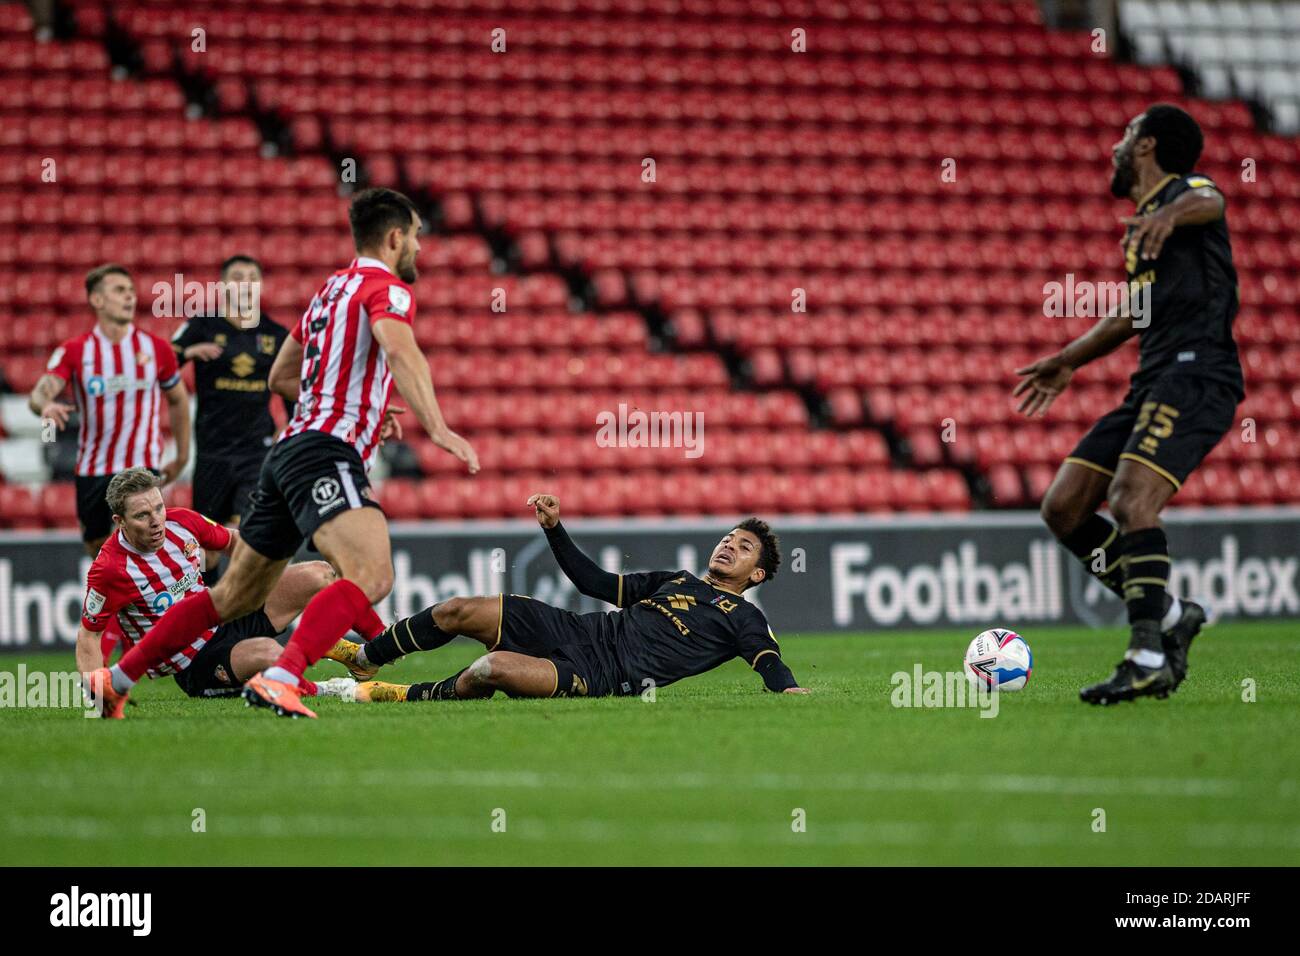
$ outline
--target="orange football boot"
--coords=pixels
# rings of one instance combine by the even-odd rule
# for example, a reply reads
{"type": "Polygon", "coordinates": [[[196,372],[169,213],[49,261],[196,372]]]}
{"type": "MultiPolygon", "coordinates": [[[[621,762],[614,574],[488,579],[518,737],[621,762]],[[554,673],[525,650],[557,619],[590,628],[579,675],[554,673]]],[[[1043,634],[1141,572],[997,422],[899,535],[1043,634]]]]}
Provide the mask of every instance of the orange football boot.
{"type": "Polygon", "coordinates": [[[86,687],[97,707],[100,717],[107,719],[124,719],[129,694],[116,692],[113,688],[109,669],[106,666],[88,674],[86,687]]]}
{"type": "Polygon", "coordinates": [[[301,703],[299,689],[280,681],[266,678],[259,672],[247,681],[243,688],[242,695],[246,702],[246,706],[258,706],[272,709],[278,717],[304,717],[315,719],[317,715],[301,703]]]}

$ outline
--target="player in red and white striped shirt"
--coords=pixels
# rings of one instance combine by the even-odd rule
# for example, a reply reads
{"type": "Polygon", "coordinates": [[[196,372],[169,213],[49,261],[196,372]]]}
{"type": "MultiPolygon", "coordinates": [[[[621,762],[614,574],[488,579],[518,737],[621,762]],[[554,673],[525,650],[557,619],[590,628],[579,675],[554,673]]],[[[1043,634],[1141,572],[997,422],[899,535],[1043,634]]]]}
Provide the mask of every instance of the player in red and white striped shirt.
{"type": "MultiPolygon", "coordinates": [[[[70,383],[80,420],[75,485],[78,518],[87,555],[95,556],[114,526],[104,497],[112,476],[130,467],[146,467],[163,475],[168,483],[176,478],[187,464],[190,446],[189,396],[180,376],[173,350],[167,340],[137,328],[133,322],[137,300],[133,280],[125,268],[108,263],[88,272],[85,282],[88,300],[97,322],[92,329],[61,344],[51,356],[46,370],[28,398],[32,412],[63,430],[74,408],[57,400],[70,383]],[[164,397],[176,446],[176,458],[162,467],[159,419],[164,397]]],[[[106,661],[120,635],[115,621],[104,631],[103,654],[106,661]]]]}
{"type": "Polygon", "coordinates": [[[415,264],[421,219],[408,197],[388,189],[369,189],[355,196],[349,214],[358,258],[327,280],[276,357],[269,380],[272,389],[299,404],[293,420],[266,458],[238,544],[226,573],[210,592],[195,592],[173,606],[112,673],[112,692],[123,696],[148,668],[169,659],[212,626],[247,614],[264,603],[290,558],[307,539],[341,575],[309,603],[296,632],[274,666],[248,680],[243,695],[250,704],[271,708],[281,716],[315,716],[299,699],[303,669],[325,655],[350,628],[369,639],[384,628],[371,606],[390,592],[393,576],[390,539],[384,513],[369,497],[368,468],[375,447],[386,438],[402,436],[388,400],[394,384],[434,442],[478,472],[477,456],[470,445],[446,425],[437,402],[428,365],[413,335],[415,264]]]}
{"type": "MultiPolygon", "coordinates": [[[[100,666],[99,635],[112,618],[120,623],[128,648],[146,634],[170,606],[187,595],[206,590],[202,575],[205,551],[226,552],[233,548],[239,534],[189,509],[166,508],[159,488],[162,480],[145,468],[133,468],[120,473],[111,481],[106,497],[116,525],[89,570],[76,651],[78,670],[90,675],[90,686],[100,692],[106,716],[121,717],[123,700],[103,695],[103,687],[111,681],[108,671],[100,666]]],[[[276,660],[282,648],[273,638],[301,612],[311,598],[334,580],[334,572],[325,561],[297,563],[286,570],[264,607],[231,622],[208,628],[165,660],[153,662],[146,672],[151,677],[172,675],[189,696],[229,696],[237,693],[247,679],[276,660]]]]}
{"type": "Polygon", "coordinates": [[[137,301],[133,281],[124,267],[108,264],[93,269],[86,277],[87,296],[97,321],[93,328],[61,344],[51,356],[46,370],[28,398],[32,412],[64,429],[74,408],[56,400],[67,384],[71,386],[80,420],[79,447],[76,469],[77,510],[88,555],[95,556],[114,525],[104,498],[111,477],[127,468],[144,467],[163,475],[166,484],[176,479],[188,461],[190,442],[189,400],[169,340],[137,328],[133,321],[137,301]],[[163,466],[159,421],[165,397],[177,457],[163,466]]]}

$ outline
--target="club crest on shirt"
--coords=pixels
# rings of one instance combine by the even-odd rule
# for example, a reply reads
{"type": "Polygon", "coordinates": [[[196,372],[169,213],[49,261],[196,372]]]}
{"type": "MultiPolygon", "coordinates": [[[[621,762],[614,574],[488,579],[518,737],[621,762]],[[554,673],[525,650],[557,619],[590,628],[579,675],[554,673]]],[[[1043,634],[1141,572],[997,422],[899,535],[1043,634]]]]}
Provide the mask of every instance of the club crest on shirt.
{"type": "Polygon", "coordinates": [[[185,543],[183,550],[186,558],[192,558],[198,548],[198,541],[191,539],[185,543]]]}
{"type": "Polygon", "coordinates": [[[276,350],[276,341],[274,335],[260,334],[258,337],[259,349],[262,354],[275,354],[276,350]]]}
{"type": "Polygon", "coordinates": [[[144,351],[136,353],[135,360],[137,366],[144,366],[148,364],[152,361],[152,356],[148,353],[144,351]]]}

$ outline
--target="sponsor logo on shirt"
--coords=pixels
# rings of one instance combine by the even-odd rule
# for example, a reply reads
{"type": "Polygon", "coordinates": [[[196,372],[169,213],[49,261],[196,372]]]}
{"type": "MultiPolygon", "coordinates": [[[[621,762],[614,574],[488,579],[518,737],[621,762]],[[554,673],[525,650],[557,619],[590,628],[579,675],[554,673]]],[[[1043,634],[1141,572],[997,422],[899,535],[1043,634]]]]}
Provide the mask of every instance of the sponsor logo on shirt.
{"type": "Polygon", "coordinates": [[[117,375],[107,377],[100,375],[93,375],[86,379],[86,392],[93,397],[98,397],[132,391],[139,391],[146,390],[152,387],[154,383],[146,379],[138,379],[133,376],[117,375]]]}

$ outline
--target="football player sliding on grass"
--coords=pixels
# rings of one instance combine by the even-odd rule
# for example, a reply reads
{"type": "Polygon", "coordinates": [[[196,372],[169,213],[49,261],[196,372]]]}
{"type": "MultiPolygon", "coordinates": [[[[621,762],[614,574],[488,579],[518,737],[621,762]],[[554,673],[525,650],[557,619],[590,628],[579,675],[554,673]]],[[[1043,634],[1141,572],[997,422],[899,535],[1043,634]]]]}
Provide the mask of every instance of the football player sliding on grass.
{"type": "Polygon", "coordinates": [[[514,697],[631,696],[708,671],[738,656],[758,672],[769,691],[804,694],[780,656],[780,650],[762,612],[742,597],[743,592],[775,577],[781,561],[778,540],[764,521],[750,517],[725,534],[712,552],[706,572],[701,578],[682,570],[618,575],[604,570],[576,547],[560,523],[557,497],[540,493],[528,499],[562,570],[581,593],[615,605],[620,611],[581,614],[557,608],[518,594],[450,599],[394,624],[364,646],[341,640],[329,656],[345,662],[356,678],[335,678],[329,689],[357,702],[455,700],[491,697],[498,690],[514,697]],[[459,634],[482,643],[488,652],[462,671],[437,682],[400,685],[370,680],[379,667],[412,652],[434,650],[459,634]]]}

